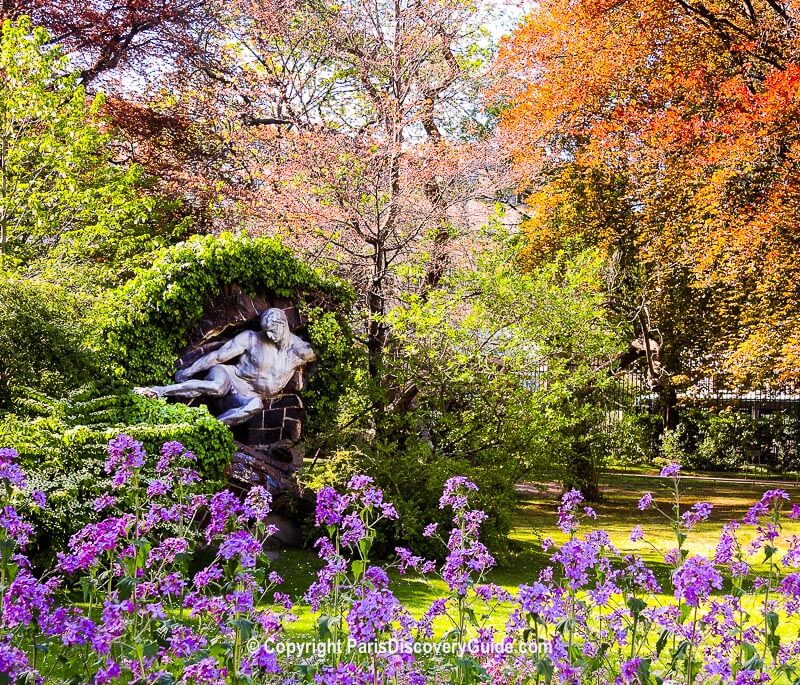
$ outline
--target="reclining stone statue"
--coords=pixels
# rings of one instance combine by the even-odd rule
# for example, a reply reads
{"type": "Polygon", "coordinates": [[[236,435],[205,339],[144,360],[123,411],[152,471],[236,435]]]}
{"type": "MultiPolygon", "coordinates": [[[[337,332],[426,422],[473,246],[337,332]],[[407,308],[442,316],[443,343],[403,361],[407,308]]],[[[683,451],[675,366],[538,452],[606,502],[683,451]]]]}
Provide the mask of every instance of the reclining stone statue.
{"type": "Polygon", "coordinates": [[[260,318],[261,331],[244,330],[217,349],[203,356],[186,368],[175,373],[176,384],[135,389],[142,395],[159,397],[173,397],[189,399],[199,397],[226,398],[235,405],[216,418],[230,426],[245,423],[264,408],[264,399],[279,394],[298,370],[317,357],[308,343],[291,333],[286,315],[282,309],[270,308],[263,312],[260,318]],[[201,379],[192,378],[207,371],[201,379]]]}

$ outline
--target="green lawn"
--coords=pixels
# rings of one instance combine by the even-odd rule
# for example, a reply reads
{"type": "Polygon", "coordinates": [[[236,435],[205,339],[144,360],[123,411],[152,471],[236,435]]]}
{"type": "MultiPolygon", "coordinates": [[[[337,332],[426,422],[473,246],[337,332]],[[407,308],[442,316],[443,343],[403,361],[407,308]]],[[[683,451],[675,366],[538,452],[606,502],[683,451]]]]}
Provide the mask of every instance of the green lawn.
{"type": "MultiPolygon", "coordinates": [[[[651,474],[607,473],[601,480],[605,499],[594,506],[598,514],[596,522],[588,521],[584,525],[604,528],[609,534],[614,545],[622,552],[635,552],[641,555],[663,582],[669,572],[658,550],[666,550],[675,546],[674,535],[668,522],[654,509],[642,512],[637,509],[637,504],[644,491],[651,491],[657,503],[666,511],[671,505],[672,492],[666,486],[672,484],[651,474]],[[635,525],[642,525],[646,539],[635,544],[629,541],[630,532],[635,525]]],[[[491,573],[490,580],[512,590],[521,583],[534,581],[539,570],[547,563],[548,556],[541,551],[541,541],[548,536],[558,543],[567,538],[556,526],[556,514],[560,493],[557,487],[538,488],[532,484],[520,487],[521,506],[510,535],[515,552],[491,573]]],[[[714,507],[710,519],[696,528],[690,536],[686,546],[693,553],[712,555],[722,525],[731,519],[741,517],[766,489],[781,487],[789,492],[793,501],[800,496],[800,487],[790,484],[725,477],[689,477],[681,480],[681,500],[684,509],[697,501],[709,501],[714,507]]],[[[311,583],[320,564],[313,552],[305,550],[286,550],[273,566],[285,579],[284,589],[297,599],[311,583]]],[[[394,575],[393,587],[399,599],[415,613],[420,614],[437,595],[437,586],[431,587],[423,580],[394,575]]],[[[300,620],[291,628],[294,634],[313,632],[313,618],[304,607],[300,612],[300,620]]],[[[800,533],[800,522],[791,521],[784,530],[785,534],[800,533]]],[[[501,614],[496,622],[505,620],[501,614]]]]}

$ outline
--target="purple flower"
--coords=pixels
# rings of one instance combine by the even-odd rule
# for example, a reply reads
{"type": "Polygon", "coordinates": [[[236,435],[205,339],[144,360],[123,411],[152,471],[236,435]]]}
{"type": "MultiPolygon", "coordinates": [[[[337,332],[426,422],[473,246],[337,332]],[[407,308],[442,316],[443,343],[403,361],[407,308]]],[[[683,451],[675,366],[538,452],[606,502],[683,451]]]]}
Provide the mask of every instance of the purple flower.
{"type": "Polygon", "coordinates": [[[71,537],[69,543],[69,554],[58,553],[59,568],[68,573],[73,573],[79,570],[87,570],[96,564],[103,554],[114,551],[125,537],[128,529],[134,522],[133,515],[126,515],[116,518],[109,518],[95,524],[89,524],[71,537]]]}
{"type": "Polygon", "coordinates": [[[246,675],[254,676],[259,672],[270,673],[280,673],[281,671],[275,652],[265,644],[261,644],[254,649],[242,662],[242,672],[246,675]]]}
{"type": "MultiPolygon", "coordinates": [[[[5,480],[13,487],[15,487],[21,490],[26,488],[27,484],[25,475],[16,463],[9,461],[7,462],[0,462],[0,480],[5,480]]],[[[15,455],[17,453],[12,450],[15,455]]]]}
{"type": "Polygon", "coordinates": [[[0,448],[0,465],[5,465],[17,461],[19,456],[17,450],[10,448],[0,448]]]}
{"type": "Polygon", "coordinates": [[[630,534],[630,541],[633,542],[639,541],[643,539],[644,535],[643,529],[640,525],[636,525],[633,529],[630,534]]]}
{"type": "Polygon", "coordinates": [[[622,663],[621,676],[625,683],[633,683],[637,678],[637,673],[642,661],[641,657],[637,657],[622,663]]]}
{"type": "Polygon", "coordinates": [[[217,662],[214,658],[209,657],[190,665],[185,668],[183,675],[179,682],[185,685],[226,685],[227,670],[219,666],[217,662]]]}
{"type": "Polygon", "coordinates": [[[205,637],[195,634],[189,626],[177,626],[172,629],[172,633],[169,639],[169,651],[176,656],[182,659],[186,659],[206,647],[207,641],[205,637]]]}
{"type": "Polygon", "coordinates": [[[314,683],[318,685],[372,685],[373,681],[372,675],[367,671],[362,671],[356,664],[348,663],[340,663],[334,667],[323,667],[322,671],[314,674],[314,683]]]}
{"type": "Polygon", "coordinates": [[[46,494],[40,491],[33,491],[31,494],[31,498],[33,502],[37,507],[42,508],[46,506],[47,499],[46,494]]]}
{"type": "Polygon", "coordinates": [[[769,490],[764,493],[761,498],[761,501],[767,504],[771,504],[775,502],[779,502],[781,500],[790,501],[790,496],[786,491],[779,489],[772,489],[774,490],[769,490]]]}
{"type": "Polygon", "coordinates": [[[145,462],[145,454],[142,443],[125,434],[121,434],[109,441],[107,450],[108,457],[105,463],[105,471],[112,475],[112,487],[118,488],[125,484],[133,474],[134,470],[142,467],[145,462]]]}
{"type": "Polygon", "coordinates": [[[776,510],[779,509],[783,501],[787,501],[791,498],[785,490],[774,489],[765,492],[757,503],[754,504],[746,513],[743,520],[746,524],[753,525],[757,525],[760,518],[769,514],[772,509],[776,510]]]}
{"type": "Polygon", "coordinates": [[[447,480],[444,487],[443,494],[439,502],[439,508],[443,509],[448,506],[455,511],[459,511],[464,509],[468,506],[468,501],[466,493],[470,491],[478,491],[477,485],[462,476],[456,476],[447,480]]]}
{"type": "Polygon", "coordinates": [[[418,570],[423,562],[424,561],[422,557],[414,555],[410,550],[400,547],[396,547],[395,550],[398,560],[398,569],[401,574],[407,573],[408,569],[418,570]]]}
{"type": "Polygon", "coordinates": [[[752,507],[750,507],[743,518],[744,523],[751,525],[757,525],[760,518],[769,514],[769,507],[762,501],[760,501],[755,503],[752,507]]]}
{"type": "Polygon", "coordinates": [[[783,578],[780,585],[780,591],[785,594],[789,595],[800,596],[800,573],[791,573],[783,578]]]}
{"type": "Polygon", "coordinates": [[[209,585],[211,582],[219,580],[222,578],[223,574],[222,570],[216,565],[212,565],[197,572],[194,577],[194,585],[199,588],[203,588],[209,585]]]}
{"type": "Polygon", "coordinates": [[[639,501],[637,506],[639,510],[643,511],[647,509],[652,505],[653,501],[653,497],[650,492],[646,492],[639,501]]]}
{"type": "Polygon", "coordinates": [[[97,497],[93,502],[93,508],[96,512],[100,512],[115,505],[117,502],[117,498],[107,493],[105,493],[97,497]]]}
{"type": "Polygon", "coordinates": [[[180,458],[195,462],[196,458],[192,452],[185,450],[185,448],[180,442],[174,441],[170,441],[163,444],[160,451],[160,456],[157,462],[156,469],[158,473],[166,473],[172,465],[180,458]]]}
{"type": "Polygon", "coordinates": [[[222,490],[213,496],[209,504],[210,512],[209,521],[205,531],[206,540],[210,542],[215,536],[224,532],[228,522],[238,518],[239,515],[243,512],[243,508],[237,496],[228,490],[222,490]]]}
{"type": "Polygon", "coordinates": [[[722,589],[722,577],[709,560],[699,555],[695,555],[687,559],[673,574],[673,582],[676,598],[684,601],[690,606],[697,607],[701,601],[707,598],[713,588],[722,589]]]}
{"type": "Polygon", "coordinates": [[[577,539],[570,539],[552,556],[553,560],[561,564],[563,568],[564,575],[573,589],[583,587],[589,581],[589,571],[596,566],[599,560],[599,547],[588,541],[577,539]]]}
{"type": "Polygon", "coordinates": [[[374,479],[365,475],[356,475],[350,479],[347,485],[347,489],[355,492],[359,492],[368,488],[374,483],[374,479]]]}
{"type": "Polygon", "coordinates": [[[578,490],[572,489],[564,494],[561,499],[561,503],[558,509],[558,525],[562,532],[569,534],[578,529],[578,521],[574,516],[573,511],[582,503],[584,498],[578,490]]]}
{"type": "Polygon", "coordinates": [[[357,514],[352,513],[347,515],[342,519],[341,526],[342,533],[341,538],[341,544],[352,547],[356,545],[367,536],[367,531],[363,522],[357,514]]]}
{"type": "Polygon", "coordinates": [[[357,643],[362,644],[373,641],[382,633],[389,628],[400,608],[400,603],[388,589],[366,591],[362,598],[354,601],[347,617],[347,621],[351,636],[357,643]]]}
{"type": "Polygon", "coordinates": [[[26,568],[20,568],[16,576],[4,593],[2,599],[2,611],[4,627],[11,628],[18,626],[28,626],[41,615],[46,614],[49,610],[53,602],[52,594],[58,584],[57,580],[53,579],[44,584],[39,582],[26,568]]]}
{"type": "Polygon", "coordinates": [[[669,464],[662,469],[660,473],[660,477],[665,478],[676,478],[679,476],[681,468],[680,464],[674,462],[669,464]]]}
{"type": "Polygon", "coordinates": [[[147,489],[147,496],[151,498],[163,496],[169,493],[171,488],[170,485],[163,480],[157,479],[150,483],[147,489]]]}
{"type": "Polygon", "coordinates": [[[105,666],[100,668],[95,675],[93,681],[92,680],[93,685],[107,685],[121,676],[122,671],[120,665],[112,659],[108,659],[105,664],[105,666]]]}
{"type": "Polygon", "coordinates": [[[735,522],[730,522],[724,525],[716,549],[714,559],[714,563],[721,565],[728,565],[733,561],[735,551],[737,546],[737,542],[735,534],[739,524],[735,522]]]}
{"type": "Polygon", "coordinates": [[[249,533],[245,531],[235,531],[227,536],[220,545],[219,550],[220,556],[225,559],[230,559],[238,555],[242,567],[249,568],[255,566],[257,557],[261,552],[261,543],[257,540],[249,533]]]}
{"type": "Polygon", "coordinates": [[[685,512],[681,517],[682,524],[685,528],[690,529],[694,527],[698,523],[708,519],[712,510],[712,506],[710,503],[702,502],[697,502],[690,510],[685,512]]]}
{"type": "Polygon", "coordinates": [[[333,487],[324,487],[317,493],[315,525],[336,525],[341,522],[343,514],[350,502],[350,497],[339,495],[333,487]]]}
{"type": "Polygon", "coordinates": [[[146,566],[150,567],[158,563],[173,563],[178,555],[187,553],[189,550],[189,543],[185,538],[177,537],[173,537],[164,539],[161,544],[153,548],[149,554],[146,562],[146,566]]]}
{"type": "Polygon", "coordinates": [[[7,634],[0,637],[0,673],[8,675],[8,681],[12,683],[16,682],[17,677],[29,668],[29,663],[26,654],[12,643],[12,635],[7,634]]]}
{"type": "Polygon", "coordinates": [[[8,537],[20,546],[26,546],[34,532],[33,526],[22,518],[14,508],[10,506],[0,508],[0,529],[5,530],[8,537]]]}
{"type": "Polygon", "coordinates": [[[249,518],[262,522],[266,520],[271,511],[272,501],[272,494],[262,486],[254,486],[248,493],[244,503],[244,515],[249,518]]]}
{"type": "Polygon", "coordinates": [[[435,534],[438,527],[438,523],[429,523],[423,530],[423,537],[427,538],[431,537],[435,534]]]}

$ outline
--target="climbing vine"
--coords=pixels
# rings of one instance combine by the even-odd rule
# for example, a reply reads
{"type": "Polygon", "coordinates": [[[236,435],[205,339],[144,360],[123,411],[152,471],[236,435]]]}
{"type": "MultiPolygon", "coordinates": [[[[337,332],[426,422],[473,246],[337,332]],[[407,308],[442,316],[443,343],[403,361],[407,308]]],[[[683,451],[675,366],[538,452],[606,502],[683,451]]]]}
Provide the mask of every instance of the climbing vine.
{"type": "Polygon", "coordinates": [[[305,393],[309,429],[320,429],[329,424],[333,408],[351,379],[353,363],[352,334],[344,316],[354,297],[347,285],[298,260],[291,251],[274,238],[235,236],[228,233],[217,236],[196,236],[185,242],[161,251],[150,268],[140,271],[135,278],[111,293],[102,306],[93,343],[96,350],[106,355],[113,376],[133,384],[148,385],[168,382],[174,370],[174,363],[186,345],[190,331],[200,322],[206,304],[226,287],[236,285],[249,294],[265,293],[294,300],[308,317],[307,335],[318,355],[318,364],[305,393]]]}

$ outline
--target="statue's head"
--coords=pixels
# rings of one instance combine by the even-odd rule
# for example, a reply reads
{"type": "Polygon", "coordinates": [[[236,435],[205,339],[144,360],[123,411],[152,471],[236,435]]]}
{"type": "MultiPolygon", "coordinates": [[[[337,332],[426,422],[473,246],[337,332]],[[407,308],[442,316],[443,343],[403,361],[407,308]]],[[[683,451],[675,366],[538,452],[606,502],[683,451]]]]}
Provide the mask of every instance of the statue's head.
{"type": "Polygon", "coordinates": [[[267,338],[280,347],[284,342],[288,340],[291,333],[289,327],[288,320],[284,311],[278,308],[271,308],[264,311],[261,316],[260,321],[261,327],[267,338]]]}

